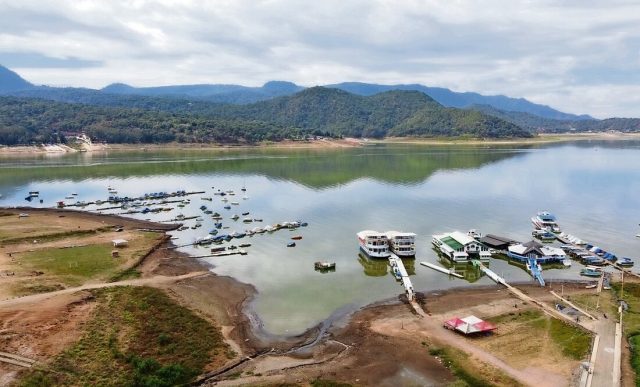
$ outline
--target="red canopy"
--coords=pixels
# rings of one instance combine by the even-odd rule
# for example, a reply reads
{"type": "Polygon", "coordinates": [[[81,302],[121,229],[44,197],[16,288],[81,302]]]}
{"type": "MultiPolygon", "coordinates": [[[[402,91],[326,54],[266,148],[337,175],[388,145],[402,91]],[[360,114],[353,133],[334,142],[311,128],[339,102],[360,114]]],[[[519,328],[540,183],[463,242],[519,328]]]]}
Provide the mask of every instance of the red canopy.
{"type": "Polygon", "coordinates": [[[449,328],[457,330],[465,334],[491,331],[497,328],[494,324],[480,319],[475,316],[468,316],[463,319],[456,317],[446,321],[445,324],[449,328]]]}

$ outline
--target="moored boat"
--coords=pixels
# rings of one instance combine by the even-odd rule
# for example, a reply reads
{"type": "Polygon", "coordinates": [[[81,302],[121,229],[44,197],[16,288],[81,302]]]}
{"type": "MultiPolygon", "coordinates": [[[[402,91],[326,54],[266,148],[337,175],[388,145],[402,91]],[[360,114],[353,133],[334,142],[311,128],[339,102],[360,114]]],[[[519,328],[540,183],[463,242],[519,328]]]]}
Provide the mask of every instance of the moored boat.
{"type": "Polygon", "coordinates": [[[385,234],[375,231],[369,230],[365,230],[357,233],[360,249],[371,258],[386,258],[390,256],[388,243],[388,239],[385,234]]]}
{"type": "Polygon", "coordinates": [[[387,238],[389,247],[392,252],[401,257],[415,257],[416,252],[415,241],[416,234],[414,233],[403,232],[393,231],[389,231],[385,233],[387,238]]]}
{"type": "Polygon", "coordinates": [[[590,277],[600,277],[602,274],[602,272],[597,270],[594,270],[589,268],[585,268],[581,270],[580,275],[590,277]]]}
{"type": "Polygon", "coordinates": [[[560,233],[560,228],[554,215],[546,211],[541,211],[536,216],[531,218],[533,225],[538,229],[543,230],[547,230],[556,233],[560,233]]]}

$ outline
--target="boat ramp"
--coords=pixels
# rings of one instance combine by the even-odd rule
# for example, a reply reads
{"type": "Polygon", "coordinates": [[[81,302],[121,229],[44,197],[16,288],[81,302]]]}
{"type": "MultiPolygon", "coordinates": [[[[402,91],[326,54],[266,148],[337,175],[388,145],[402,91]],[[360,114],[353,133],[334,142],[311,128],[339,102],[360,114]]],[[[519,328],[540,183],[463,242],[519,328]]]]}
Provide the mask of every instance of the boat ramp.
{"type": "Polygon", "coordinates": [[[535,258],[531,257],[529,257],[527,263],[527,267],[532,276],[537,280],[540,285],[544,287],[545,286],[545,282],[542,276],[542,269],[540,265],[535,258]]]}

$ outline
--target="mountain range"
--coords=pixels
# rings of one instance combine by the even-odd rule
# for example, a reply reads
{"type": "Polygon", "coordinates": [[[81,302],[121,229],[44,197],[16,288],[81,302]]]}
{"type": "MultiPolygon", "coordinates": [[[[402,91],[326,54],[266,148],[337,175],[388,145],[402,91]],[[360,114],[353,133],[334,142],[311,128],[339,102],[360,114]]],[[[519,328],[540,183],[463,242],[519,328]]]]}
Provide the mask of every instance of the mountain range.
{"type": "Polygon", "coordinates": [[[81,128],[103,140],[112,142],[181,141],[253,142],[268,139],[274,140],[311,135],[369,137],[412,136],[528,137],[538,132],[599,131],[607,130],[640,131],[640,119],[618,119],[597,120],[587,115],[575,115],[558,111],[548,106],[533,103],[525,99],[455,92],[448,89],[413,84],[405,85],[382,85],[352,82],[307,88],[289,82],[271,81],[260,87],[249,87],[237,85],[208,84],[148,87],[137,88],[120,83],[112,84],[100,90],[85,88],[63,88],[34,85],[7,68],[0,66],[0,95],[21,99],[0,98],[0,143],[23,143],[55,138],[54,134],[81,128]],[[14,119],[2,103],[20,107],[22,113],[14,119]],[[168,127],[161,123],[160,118],[179,127],[168,127]],[[36,123],[47,125],[47,129],[32,128],[36,123]],[[37,100],[49,100],[59,102],[44,104],[37,100]],[[74,104],[72,110],[65,104],[74,104]],[[52,109],[54,113],[47,113],[46,109],[52,109]],[[31,117],[27,112],[37,112],[31,117]]]}

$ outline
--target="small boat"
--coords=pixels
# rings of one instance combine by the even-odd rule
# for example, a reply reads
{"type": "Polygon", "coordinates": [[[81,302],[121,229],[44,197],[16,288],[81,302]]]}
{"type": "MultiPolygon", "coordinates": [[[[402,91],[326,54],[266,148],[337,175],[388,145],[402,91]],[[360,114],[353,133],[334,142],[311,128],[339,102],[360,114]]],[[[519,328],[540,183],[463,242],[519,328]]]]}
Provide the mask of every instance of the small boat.
{"type": "Polygon", "coordinates": [[[247,212],[243,212],[242,215],[245,216],[249,215],[251,213],[247,212]]]}
{"type": "Polygon", "coordinates": [[[619,266],[626,267],[630,267],[634,265],[634,261],[631,259],[627,257],[623,257],[616,262],[619,266]]]}
{"type": "Polygon", "coordinates": [[[230,203],[233,205],[239,205],[239,202],[234,202],[236,201],[230,203]]]}
{"type": "Polygon", "coordinates": [[[291,242],[287,244],[287,247],[295,247],[296,245],[296,243],[295,242],[291,242]]]}
{"type": "Polygon", "coordinates": [[[245,244],[240,244],[239,247],[242,248],[246,248],[251,246],[251,244],[249,243],[243,243],[245,244]]]}
{"type": "Polygon", "coordinates": [[[291,237],[292,240],[301,240],[302,238],[302,236],[299,235],[291,237]]]}
{"type": "Polygon", "coordinates": [[[322,261],[318,261],[314,263],[314,268],[321,271],[324,270],[328,270],[335,269],[336,265],[335,262],[322,261]]]}
{"type": "Polygon", "coordinates": [[[234,221],[239,219],[239,216],[236,214],[235,214],[231,217],[229,218],[233,220],[234,220],[234,221]]]}
{"type": "Polygon", "coordinates": [[[231,208],[231,206],[227,205],[223,207],[225,208],[224,209],[230,210],[231,208]]]}
{"type": "Polygon", "coordinates": [[[588,284],[590,285],[586,285],[585,288],[586,289],[593,289],[597,287],[597,284],[588,284]]]}
{"type": "Polygon", "coordinates": [[[215,253],[222,252],[226,250],[226,247],[222,246],[223,247],[215,247],[210,249],[211,253],[215,253]]]}
{"type": "Polygon", "coordinates": [[[253,219],[249,218],[244,218],[243,221],[245,223],[249,223],[253,222],[253,219]]]}
{"type": "Polygon", "coordinates": [[[533,236],[543,241],[552,241],[556,239],[556,235],[549,231],[545,229],[537,229],[532,232],[532,236],[533,236]]]}
{"type": "Polygon", "coordinates": [[[589,268],[585,268],[581,270],[580,275],[590,277],[600,277],[602,274],[602,272],[597,270],[594,270],[589,268]]]}
{"type": "Polygon", "coordinates": [[[212,201],[212,198],[210,197],[202,197],[201,200],[212,201]]]}
{"type": "Polygon", "coordinates": [[[263,219],[261,218],[253,218],[253,221],[256,222],[263,222],[263,219]]]}
{"type": "Polygon", "coordinates": [[[571,267],[572,265],[572,263],[570,259],[566,258],[562,261],[562,262],[565,267],[571,267]]]}

